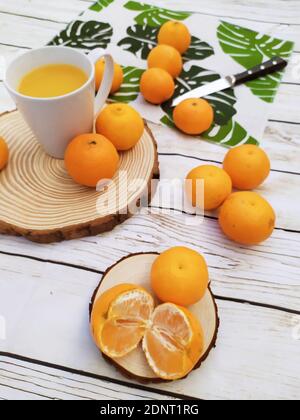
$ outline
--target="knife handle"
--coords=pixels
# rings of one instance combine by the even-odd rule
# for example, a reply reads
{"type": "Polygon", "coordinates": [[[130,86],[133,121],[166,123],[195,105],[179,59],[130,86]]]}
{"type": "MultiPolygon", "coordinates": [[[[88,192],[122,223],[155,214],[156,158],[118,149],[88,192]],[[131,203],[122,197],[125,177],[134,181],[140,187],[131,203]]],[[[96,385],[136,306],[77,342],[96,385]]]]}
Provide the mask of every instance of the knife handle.
{"type": "Polygon", "coordinates": [[[272,59],[260,65],[258,65],[246,71],[241,73],[234,76],[234,86],[235,86],[254,80],[272,73],[277,72],[283,69],[287,66],[288,62],[280,57],[273,57],[272,59]]]}

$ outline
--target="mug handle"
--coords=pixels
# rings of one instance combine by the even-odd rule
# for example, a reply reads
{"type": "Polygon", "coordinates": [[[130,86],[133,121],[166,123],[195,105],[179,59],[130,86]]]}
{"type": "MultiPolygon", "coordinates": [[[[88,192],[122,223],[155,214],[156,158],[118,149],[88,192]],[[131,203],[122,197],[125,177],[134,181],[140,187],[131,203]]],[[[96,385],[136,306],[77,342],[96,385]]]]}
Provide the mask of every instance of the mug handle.
{"type": "Polygon", "coordinates": [[[104,54],[102,49],[98,48],[98,49],[93,50],[88,54],[88,58],[95,64],[99,60],[104,57],[105,63],[105,69],[103,79],[100,86],[95,98],[95,102],[94,109],[95,109],[94,118],[96,120],[104,105],[106,101],[109,96],[111,88],[113,82],[114,72],[114,60],[110,54],[104,54]]]}

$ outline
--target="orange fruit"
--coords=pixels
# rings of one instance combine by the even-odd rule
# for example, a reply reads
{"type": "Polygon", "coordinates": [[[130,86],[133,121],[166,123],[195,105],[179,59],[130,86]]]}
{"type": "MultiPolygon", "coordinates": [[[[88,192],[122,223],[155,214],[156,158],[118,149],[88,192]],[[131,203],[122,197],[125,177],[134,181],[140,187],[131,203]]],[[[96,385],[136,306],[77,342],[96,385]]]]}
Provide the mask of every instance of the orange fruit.
{"type": "Polygon", "coordinates": [[[173,47],[178,50],[180,54],[182,54],[187,51],[190,46],[191,42],[191,35],[186,25],[180,22],[176,21],[169,21],[162,25],[159,32],[158,37],[158,43],[161,44],[169,45],[173,47]]]}
{"type": "Polygon", "coordinates": [[[173,78],[177,78],[180,74],[182,72],[183,64],[182,58],[180,54],[174,47],[167,45],[159,45],[152,49],[148,57],[148,68],[161,68],[167,71],[173,78]]]}
{"type": "Polygon", "coordinates": [[[214,112],[212,107],[206,100],[202,99],[187,99],[182,102],[177,106],[175,108],[173,112],[173,117],[176,127],[182,131],[187,134],[194,135],[198,135],[204,132],[210,128],[213,122],[214,118],[214,112]]]}
{"type": "Polygon", "coordinates": [[[146,329],[149,325],[149,320],[154,308],[154,302],[152,297],[147,291],[140,287],[135,285],[124,284],[115,287],[109,290],[99,297],[94,305],[91,316],[91,327],[93,336],[97,345],[104,354],[111,358],[119,358],[125,356],[136,348],[142,340],[146,329]]]}
{"type": "Polygon", "coordinates": [[[74,181],[82,185],[90,187],[95,187],[100,180],[109,179],[113,177],[117,170],[119,162],[119,156],[117,150],[108,139],[101,135],[92,133],[90,134],[83,134],[73,139],[68,146],[65,153],[65,164],[67,171],[74,181]]]}
{"type": "Polygon", "coordinates": [[[151,328],[146,330],[143,340],[143,349],[147,359],[148,363],[157,376],[166,380],[176,380],[184,377],[190,373],[196,365],[202,354],[204,347],[204,336],[202,328],[200,324],[193,314],[185,308],[180,307],[171,303],[166,303],[157,307],[154,311],[151,318],[151,328]]]}
{"type": "Polygon", "coordinates": [[[124,151],[128,150],[135,146],[142,136],[144,131],[144,121],[137,111],[129,105],[121,103],[116,103],[106,106],[96,120],[96,129],[98,133],[103,135],[109,139],[113,143],[117,150],[124,151]]]}
{"type": "Polygon", "coordinates": [[[0,171],[6,167],[9,157],[9,150],[7,145],[5,141],[1,136],[0,139],[0,171]]]}
{"type": "MultiPolygon", "coordinates": [[[[114,74],[112,86],[110,92],[110,94],[117,92],[120,88],[123,82],[124,76],[122,67],[118,64],[114,62],[114,74]]],[[[96,91],[98,91],[102,81],[104,73],[105,67],[105,61],[102,57],[102,59],[98,60],[95,65],[95,81],[96,91]]]]}
{"type": "Polygon", "coordinates": [[[210,165],[203,165],[195,168],[187,175],[186,190],[188,196],[194,207],[197,206],[206,210],[213,210],[219,207],[232,192],[232,183],[228,174],[222,169],[216,166],[210,165]],[[204,197],[204,203],[202,202],[204,197]]]}
{"type": "Polygon", "coordinates": [[[246,145],[246,144],[234,148],[230,150],[225,157],[223,165],[225,171],[228,173],[232,180],[234,187],[241,190],[251,190],[256,188],[261,185],[270,174],[270,161],[263,149],[255,145],[246,145]]]}
{"type": "Polygon", "coordinates": [[[225,202],[221,208],[219,216],[219,221],[221,228],[227,237],[236,242],[246,245],[255,245],[269,238],[274,230],[276,216],[272,207],[265,199],[255,192],[244,191],[233,193],[225,202]]]}
{"type": "Polygon", "coordinates": [[[169,302],[184,306],[188,306],[194,304],[202,299],[205,294],[208,287],[209,277],[207,265],[205,259],[197,252],[191,249],[183,247],[174,247],[162,253],[155,261],[152,267],[151,274],[151,282],[153,290],[159,299],[163,302],[169,302]]]}
{"type": "Polygon", "coordinates": [[[160,68],[151,68],[144,72],[141,78],[140,86],[140,90],[144,98],[149,102],[153,104],[160,104],[167,101],[173,96],[175,89],[175,84],[173,79],[170,74],[166,71],[160,68]]]}

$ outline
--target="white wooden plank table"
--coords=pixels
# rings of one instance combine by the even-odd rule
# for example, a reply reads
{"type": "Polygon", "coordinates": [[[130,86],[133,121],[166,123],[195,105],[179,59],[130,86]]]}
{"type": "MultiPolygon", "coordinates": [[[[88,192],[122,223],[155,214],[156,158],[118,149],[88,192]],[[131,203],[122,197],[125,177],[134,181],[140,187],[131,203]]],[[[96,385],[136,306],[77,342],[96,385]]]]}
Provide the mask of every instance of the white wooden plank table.
{"type": "MultiPolygon", "coordinates": [[[[271,239],[261,245],[249,248],[233,244],[220,233],[215,216],[207,217],[199,229],[193,230],[183,223],[183,215],[175,210],[173,214],[163,214],[154,201],[148,213],[134,217],[108,234],[64,243],[41,246],[19,238],[0,236],[0,281],[12,287],[30,282],[34,283],[40,281],[45,270],[55,276],[59,275],[63,284],[73,287],[71,279],[76,278],[76,287],[82,286],[86,277],[99,278],[105,269],[120,258],[131,252],[161,250],[180,244],[200,249],[207,259],[215,293],[220,307],[221,327],[218,346],[196,376],[202,399],[300,399],[300,391],[300,163],[300,3],[294,0],[253,0],[249,1],[221,0],[185,0],[185,9],[196,10],[200,13],[222,17],[266,31],[276,24],[276,35],[288,38],[296,42],[295,51],[272,110],[262,143],[272,161],[271,178],[259,190],[274,206],[278,215],[276,229],[271,239]]],[[[26,354],[2,354],[0,337],[0,399],[168,399],[189,397],[188,388],[181,391],[171,387],[166,391],[153,386],[141,386],[118,378],[112,368],[111,375],[94,375],[26,357],[26,354]]],[[[3,87],[4,60],[24,50],[44,45],[60,30],[92,2],[84,0],[0,0],[0,113],[14,108],[3,87]]],[[[162,175],[169,178],[204,162],[221,162],[225,153],[221,147],[204,142],[194,142],[166,128],[150,124],[158,143],[162,175]]],[[[182,7],[182,0],[170,0],[167,5],[182,7]]]]}

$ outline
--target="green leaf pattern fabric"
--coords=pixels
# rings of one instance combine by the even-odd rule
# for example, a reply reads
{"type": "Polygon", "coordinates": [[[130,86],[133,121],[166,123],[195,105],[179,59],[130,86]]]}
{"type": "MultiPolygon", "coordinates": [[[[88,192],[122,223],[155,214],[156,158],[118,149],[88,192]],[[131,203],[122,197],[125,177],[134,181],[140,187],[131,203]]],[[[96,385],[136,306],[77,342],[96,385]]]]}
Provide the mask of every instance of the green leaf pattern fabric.
{"type": "MultiPolygon", "coordinates": [[[[257,32],[226,22],[222,22],[217,29],[217,33],[220,44],[224,52],[229,55],[237,62],[247,69],[263,63],[263,62],[276,56],[288,59],[291,54],[293,47],[293,42],[285,41],[266,35],[262,35],[257,32]]],[[[282,73],[279,72],[261,79],[246,83],[252,92],[266,102],[273,102],[276,93],[281,79],[282,73]]]]}
{"type": "Polygon", "coordinates": [[[137,99],[140,91],[139,84],[140,86],[140,80],[144,70],[131,66],[123,67],[124,76],[124,80],[122,85],[119,91],[110,97],[111,100],[121,102],[128,103],[133,101],[137,99]]]}
{"type": "MultiPolygon", "coordinates": [[[[197,66],[193,66],[187,71],[183,71],[176,81],[176,87],[174,96],[175,98],[184,94],[198,87],[214,81],[220,78],[220,75],[216,73],[197,66]]],[[[214,108],[215,123],[221,125],[226,124],[236,113],[234,106],[236,102],[236,98],[233,89],[229,89],[225,91],[212,94],[206,98],[214,108]]],[[[171,118],[173,110],[169,101],[161,107],[168,115],[171,118]]]]}
{"type": "MultiPolygon", "coordinates": [[[[237,25],[188,11],[181,11],[164,8],[133,0],[98,0],[56,36],[48,45],[62,45],[88,52],[96,48],[108,49],[113,48],[114,57],[124,68],[124,81],[119,91],[109,98],[113,101],[132,103],[138,110],[141,103],[139,92],[140,79],[147,65],[146,60],[150,51],[157,45],[157,36],[160,26],[170,20],[183,21],[188,27],[193,28],[191,46],[183,56],[184,70],[176,81],[175,97],[195,88],[216,80],[222,75],[230,74],[230,60],[245,68],[250,68],[276,55],[288,59],[292,53],[293,44],[237,25]],[[215,51],[213,46],[219,43],[221,48],[215,51]],[[211,24],[216,29],[213,33],[211,24]],[[124,15],[124,20],[119,18],[124,15]]],[[[214,108],[214,126],[207,132],[201,135],[202,139],[230,147],[244,143],[257,144],[258,142],[250,133],[262,133],[265,128],[268,104],[273,101],[281,80],[281,72],[247,83],[248,90],[244,90],[242,99],[231,89],[210,95],[206,98],[214,108]],[[255,112],[257,116],[254,123],[255,112]],[[260,131],[256,128],[260,125],[260,131]]],[[[174,123],[172,118],[173,110],[169,101],[153,112],[150,104],[143,103],[141,112],[147,111],[145,117],[157,123],[160,122],[174,128],[174,123]]]]}
{"type": "Polygon", "coordinates": [[[122,47],[123,49],[132,53],[144,60],[146,60],[152,48],[156,46],[157,42],[158,28],[152,27],[145,25],[143,26],[139,25],[135,25],[127,29],[127,37],[118,42],[118,46],[122,47]]]}
{"type": "Polygon", "coordinates": [[[140,12],[136,15],[135,20],[138,25],[145,25],[155,27],[159,27],[163,24],[170,20],[176,20],[181,21],[187,19],[191,14],[187,12],[179,12],[166,9],[146,4],[141,3],[134,1],[130,1],[123,6],[130,10],[140,12]]]}
{"type": "Polygon", "coordinates": [[[66,46],[81,49],[88,50],[92,50],[96,48],[101,48],[105,49],[109,45],[111,38],[113,34],[113,30],[110,24],[96,21],[90,21],[86,22],[77,20],[70,24],[70,25],[51,41],[48,45],[55,45],[66,46]]]}
{"type": "Polygon", "coordinates": [[[99,12],[110,5],[115,0],[99,0],[89,8],[92,10],[98,12],[99,12]]]}

